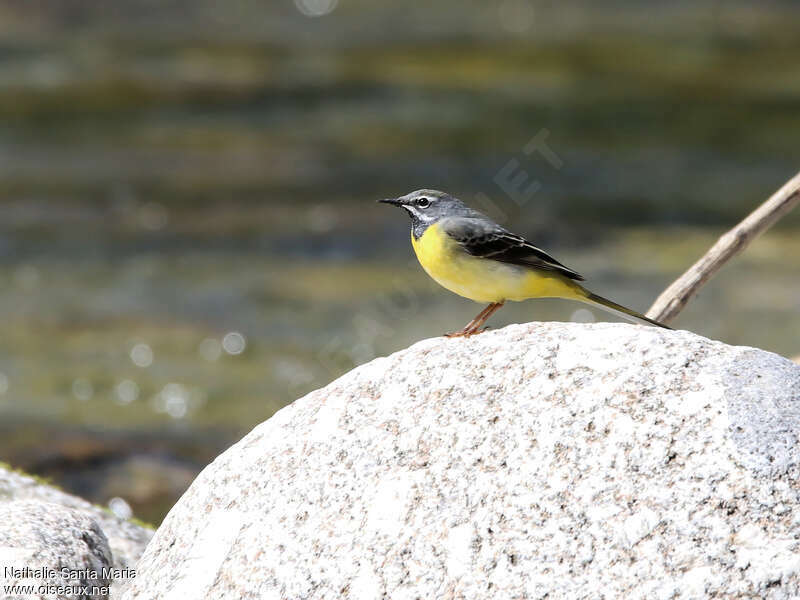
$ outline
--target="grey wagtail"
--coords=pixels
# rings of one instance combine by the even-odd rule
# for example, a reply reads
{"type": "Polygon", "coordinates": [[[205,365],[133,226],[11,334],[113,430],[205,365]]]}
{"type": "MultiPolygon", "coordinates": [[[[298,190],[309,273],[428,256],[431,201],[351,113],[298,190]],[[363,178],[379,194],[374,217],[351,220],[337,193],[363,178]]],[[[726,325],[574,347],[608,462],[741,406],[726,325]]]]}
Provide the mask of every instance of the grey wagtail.
{"type": "Polygon", "coordinates": [[[477,302],[489,304],[460,331],[447,335],[451,337],[470,336],[480,332],[487,319],[507,301],[520,301],[532,298],[553,297],[571,299],[594,305],[630,320],[669,329],[670,328],[637,312],[590,292],[577,282],[585,280],[580,274],[565,266],[520,236],[510,232],[449,194],[437,190],[422,189],[397,198],[379,200],[405,209],[411,217],[411,242],[421,266],[435,281],[450,291],[477,302]]]}

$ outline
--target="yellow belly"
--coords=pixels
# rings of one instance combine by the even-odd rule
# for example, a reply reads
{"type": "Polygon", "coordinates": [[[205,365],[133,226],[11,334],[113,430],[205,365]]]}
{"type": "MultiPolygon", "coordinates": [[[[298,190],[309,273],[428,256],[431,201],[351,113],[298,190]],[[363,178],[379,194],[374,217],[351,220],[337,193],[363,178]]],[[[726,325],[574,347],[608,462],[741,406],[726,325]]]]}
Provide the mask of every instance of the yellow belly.
{"type": "Polygon", "coordinates": [[[541,297],[582,298],[582,288],[571,280],[558,274],[471,256],[462,249],[457,242],[441,230],[437,223],[427,228],[418,241],[411,236],[412,244],[419,262],[427,273],[438,283],[452,292],[475,301],[484,303],[522,300],[541,297]]]}

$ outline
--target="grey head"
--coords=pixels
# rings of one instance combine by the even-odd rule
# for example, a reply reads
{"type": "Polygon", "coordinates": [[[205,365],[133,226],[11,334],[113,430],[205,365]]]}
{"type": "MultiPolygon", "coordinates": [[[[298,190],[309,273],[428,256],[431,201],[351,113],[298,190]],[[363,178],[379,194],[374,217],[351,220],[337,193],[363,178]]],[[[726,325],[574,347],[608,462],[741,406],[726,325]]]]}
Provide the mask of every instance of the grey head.
{"type": "Polygon", "coordinates": [[[399,197],[379,200],[381,202],[390,204],[404,208],[410,215],[412,222],[412,232],[415,239],[419,239],[428,227],[444,218],[455,217],[477,217],[483,215],[466,206],[462,201],[445,192],[428,189],[420,189],[399,197]]]}

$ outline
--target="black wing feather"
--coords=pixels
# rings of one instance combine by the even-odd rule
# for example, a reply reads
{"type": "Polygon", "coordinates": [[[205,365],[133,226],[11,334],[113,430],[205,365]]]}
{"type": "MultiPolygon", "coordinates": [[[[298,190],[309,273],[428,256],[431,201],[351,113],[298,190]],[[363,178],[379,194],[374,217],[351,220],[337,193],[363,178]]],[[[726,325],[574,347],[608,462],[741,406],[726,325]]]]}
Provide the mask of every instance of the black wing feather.
{"type": "Polygon", "coordinates": [[[443,230],[460,244],[470,255],[516,265],[549,271],[557,272],[571,279],[579,281],[585,280],[580,274],[562,264],[555,259],[520,236],[512,233],[492,222],[481,218],[456,217],[442,220],[441,225],[443,230]]]}

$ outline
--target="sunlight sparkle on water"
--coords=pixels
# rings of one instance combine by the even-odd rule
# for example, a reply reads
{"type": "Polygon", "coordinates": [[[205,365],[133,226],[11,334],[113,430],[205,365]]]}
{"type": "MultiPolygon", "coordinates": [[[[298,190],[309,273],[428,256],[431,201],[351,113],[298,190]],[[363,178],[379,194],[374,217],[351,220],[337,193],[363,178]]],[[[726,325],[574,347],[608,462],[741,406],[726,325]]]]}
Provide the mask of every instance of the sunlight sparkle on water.
{"type": "Polygon", "coordinates": [[[154,411],[158,413],[164,413],[175,419],[181,419],[187,416],[188,412],[196,409],[205,403],[208,395],[204,389],[197,387],[190,387],[180,383],[172,382],[165,385],[162,390],[151,399],[151,405],[154,411]]]}
{"type": "Polygon", "coordinates": [[[144,343],[138,343],[130,350],[130,357],[132,361],[136,366],[144,368],[149,367],[152,363],[154,359],[154,355],[150,346],[144,343]]]}
{"type": "Polygon", "coordinates": [[[126,379],[118,383],[115,388],[115,402],[120,405],[127,405],[135,401],[138,397],[140,392],[138,384],[131,380],[126,379]]]}
{"type": "Polygon", "coordinates": [[[108,506],[113,514],[122,519],[130,519],[133,515],[133,511],[129,504],[121,497],[114,497],[109,500],[108,506]]]}
{"type": "Polygon", "coordinates": [[[338,0],[295,0],[295,4],[300,12],[306,16],[311,17],[320,17],[331,13],[336,7],[338,3],[338,0]]]}
{"type": "Polygon", "coordinates": [[[222,346],[227,353],[231,355],[237,355],[242,353],[246,347],[246,341],[244,337],[241,333],[233,331],[226,334],[222,341],[222,346]]]}
{"type": "Polygon", "coordinates": [[[160,394],[160,400],[158,403],[159,408],[173,418],[178,419],[185,417],[188,409],[188,392],[183,384],[175,383],[169,383],[165,385],[160,394]]]}

